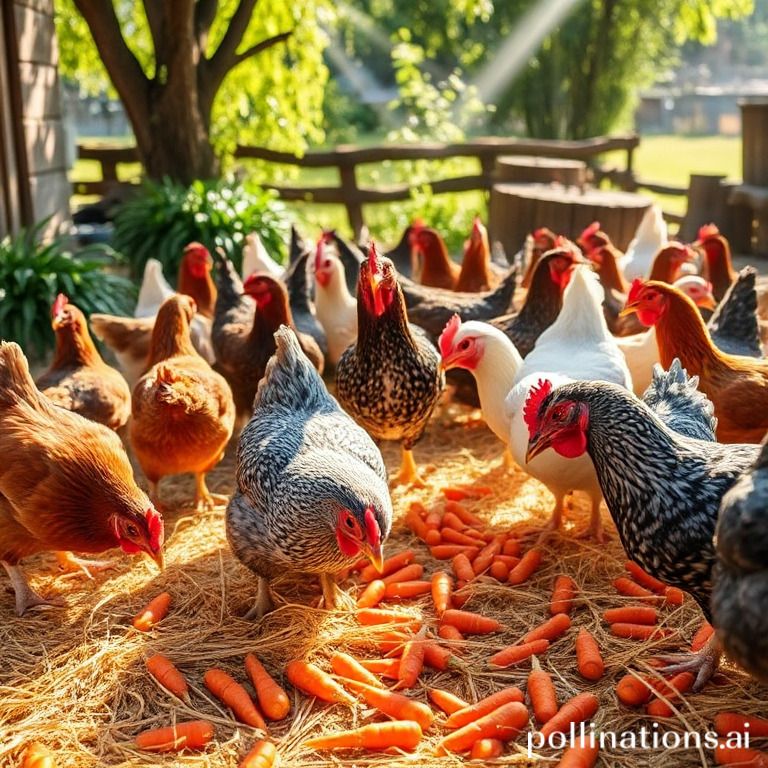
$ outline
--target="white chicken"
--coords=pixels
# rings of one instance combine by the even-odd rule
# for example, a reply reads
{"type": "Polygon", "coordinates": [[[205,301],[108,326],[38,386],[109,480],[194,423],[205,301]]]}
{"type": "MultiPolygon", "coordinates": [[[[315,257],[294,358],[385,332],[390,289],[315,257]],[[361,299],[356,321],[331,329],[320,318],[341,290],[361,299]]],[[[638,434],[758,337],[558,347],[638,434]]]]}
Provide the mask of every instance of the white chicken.
{"type": "Polygon", "coordinates": [[[318,240],[314,262],[315,282],[315,309],[317,317],[326,335],[328,347],[328,359],[335,366],[344,351],[357,340],[357,301],[349,292],[343,263],[323,237],[318,240]]]}
{"type": "Polygon", "coordinates": [[[255,272],[266,272],[273,277],[279,280],[283,279],[285,275],[285,269],[270,256],[257,233],[254,232],[246,235],[242,253],[242,268],[241,272],[243,280],[255,272]]]}
{"type": "Polygon", "coordinates": [[[154,317],[162,304],[176,293],[164,276],[161,261],[150,257],[145,265],[142,281],[134,314],[135,318],[154,317]]]}
{"type": "Polygon", "coordinates": [[[661,207],[655,203],[646,211],[640,224],[624,255],[619,261],[619,265],[626,279],[630,281],[638,277],[647,277],[650,273],[651,267],[655,256],[658,252],[668,241],[667,225],[663,217],[661,207]]]}

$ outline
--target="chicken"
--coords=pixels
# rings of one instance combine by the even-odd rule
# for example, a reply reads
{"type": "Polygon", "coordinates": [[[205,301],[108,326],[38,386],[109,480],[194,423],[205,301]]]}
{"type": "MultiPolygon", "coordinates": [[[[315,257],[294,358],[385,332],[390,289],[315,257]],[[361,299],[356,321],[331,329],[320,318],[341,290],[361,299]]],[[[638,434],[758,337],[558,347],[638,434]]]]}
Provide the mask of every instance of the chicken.
{"type": "Polygon", "coordinates": [[[543,254],[555,248],[557,237],[551,230],[545,227],[541,227],[533,231],[526,239],[524,259],[526,267],[521,284],[522,288],[529,288],[538,261],[543,254]]]}
{"type": "MultiPolygon", "coordinates": [[[[714,421],[711,404],[696,391],[694,381],[688,381],[678,362],[667,373],[656,371],[650,393],[646,395],[652,407],[617,385],[603,382],[577,382],[555,388],[545,379],[537,389],[532,390],[526,405],[533,424],[527,453],[529,460],[550,447],[563,456],[577,458],[588,452],[594,465],[602,492],[628,557],[657,579],[690,593],[710,621],[710,602],[715,554],[713,539],[721,500],[742,473],[754,463],[760,448],[747,444],[726,445],[712,440],[714,421]],[[674,415],[673,423],[664,423],[674,415]]],[[[668,674],[686,670],[696,674],[695,690],[700,689],[716,669],[722,652],[716,636],[697,654],[661,659],[669,665],[659,671],[668,674]]]]}
{"type": "MultiPolygon", "coordinates": [[[[398,244],[383,255],[392,261],[398,274],[412,279],[416,271],[415,264],[414,265],[416,255],[412,246],[414,230],[425,227],[423,220],[415,219],[404,231],[398,244]]],[[[367,257],[367,248],[365,254],[367,257]]]]}
{"type": "Polygon", "coordinates": [[[718,420],[717,438],[722,442],[743,443],[760,443],[768,430],[768,361],[731,355],[719,351],[710,338],[703,320],[692,301],[676,288],[660,282],[635,280],[630,291],[625,312],[637,312],[643,325],[655,327],[661,365],[668,366],[676,356],[691,374],[700,376],[700,388],[713,402],[718,420]]]}
{"type": "Polygon", "coordinates": [[[308,278],[309,258],[312,250],[305,250],[293,258],[285,274],[285,284],[289,299],[289,304],[295,326],[298,331],[313,338],[325,359],[328,355],[328,346],[326,334],[317,317],[315,307],[310,295],[310,282],[308,278]]]}
{"type": "Polygon", "coordinates": [[[326,230],[321,234],[325,244],[333,244],[344,267],[344,275],[348,291],[351,296],[355,294],[360,266],[367,256],[358,249],[339,236],[335,230],[326,230]]]}
{"type": "Polygon", "coordinates": [[[768,443],[764,443],[755,463],[722,498],[716,532],[715,545],[717,559],[711,600],[713,621],[718,637],[728,656],[761,681],[768,682],[768,637],[765,608],[768,603],[768,443]]]}
{"type": "Polygon", "coordinates": [[[460,271],[455,290],[465,292],[477,292],[489,290],[499,283],[498,266],[491,263],[491,251],[487,231],[477,215],[473,223],[473,227],[469,239],[465,242],[463,258],[460,271]]]}
{"type": "Polygon", "coordinates": [[[760,358],[763,357],[760,334],[760,327],[757,315],[757,295],[755,290],[756,270],[750,266],[740,271],[707,324],[710,335],[717,348],[729,354],[760,358]]]}
{"type": "MultiPolygon", "coordinates": [[[[25,358],[18,344],[0,342],[0,454],[3,458],[0,468],[0,561],[8,573],[15,592],[17,614],[21,615],[29,608],[50,603],[30,588],[19,562],[26,557],[44,551],[98,553],[117,547],[130,554],[145,552],[162,568],[163,519],[134,481],[131,466],[119,437],[107,427],[56,406],[35,387],[25,358]]],[[[93,564],[70,557],[68,563],[84,570],[93,564]]]]}
{"type": "Polygon", "coordinates": [[[274,260],[270,255],[256,232],[252,232],[245,237],[242,253],[242,266],[241,273],[244,279],[255,272],[264,272],[279,280],[284,280],[286,269],[274,260]]]}
{"type": "Polygon", "coordinates": [[[668,241],[667,226],[661,208],[658,204],[654,204],[646,210],[634,237],[630,242],[625,253],[619,262],[619,266],[626,279],[632,280],[638,277],[644,277],[648,276],[655,257],[658,252],[668,241]]]}
{"type": "Polygon", "coordinates": [[[104,362],[90,336],[84,315],[77,307],[71,304],[65,295],[59,293],[52,307],[52,326],[56,339],[56,349],[54,359],[49,369],[37,379],[36,384],[43,394],[57,405],[115,430],[125,425],[130,414],[131,404],[131,394],[127,383],[120,373],[104,362]]]}
{"type": "Polygon", "coordinates": [[[328,353],[331,364],[336,366],[343,352],[357,340],[357,302],[347,289],[344,265],[333,251],[332,247],[324,236],[317,241],[314,263],[315,287],[315,300],[317,316],[328,341],[328,353]]]}
{"type": "Polygon", "coordinates": [[[224,378],[213,370],[194,348],[191,342],[189,324],[196,311],[195,303],[190,297],[179,294],[166,300],[159,310],[153,331],[149,357],[150,370],[138,381],[133,391],[132,417],[129,427],[130,444],[150,484],[150,496],[156,500],[159,480],[164,476],[188,472],[195,473],[195,505],[198,510],[212,508],[216,501],[206,487],[205,476],[222,458],[234,427],[235,411],[231,392],[224,378]]]}
{"type": "Polygon", "coordinates": [[[532,350],[542,332],[552,324],[559,315],[562,304],[562,295],[575,265],[583,261],[579,250],[570,243],[566,242],[543,256],[538,263],[525,302],[519,312],[497,317],[490,321],[492,325],[499,328],[510,338],[520,354],[524,357],[532,350]]]}
{"type": "Polygon", "coordinates": [[[150,257],[145,264],[142,281],[139,292],[137,303],[133,316],[138,318],[155,316],[161,304],[168,298],[175,293],[163,274],[161,261],[150,257]]]}
{"type": "Polygon", "coordinates": [[[253,416],[241,434],[237,454],[237,488],[226,510],[227,537],[234,555],[258,576],[258,596],[248,618],[261,617],[273,607],[268,581],[287,572],[319,573],[327,609],[337,605],[337,592],[333,575],[353,564],[363,554],[380,570],[383,562],[383,545],[390,532],[393,512],[387,486],[386,470],[380,452],[367,433],[343,412],[301,350],[293,331],[283,326],[275,334],[276,353],[269,362],[255,399],[253,416]]]}
{"type": "Polygon", "coordinates": [[[337,396],[343,408],[375,438],[401,441],[403,461],[397,481],[423,485],[423,481],[418,475],[411,448],[421,437],[445,385],[439,356],[424,331],[409,323],[404,299],[392,261],[377,256],[375,246],[371,244],[368,260],[361,266],[358,284],[358,337],[356,343],[345,351],[338,363],[336,373],[337,396]]]}
{"type": "Polygon", "coordinates": [[[710,224],[703,226],[699,229],[697,239],[692,245],[703,251],[705,259],[704,264],[705,277],[712,283],[714,297],[719,301],[723,298],[727,290],[736,278],[736,273],[733,267],[730,246],[726,238],[721,235],[716,225],[710,224]]]}
{"type": "Polygon", "coordinates": [[[421,227],[414,230],[412,243],[414,250],[421,258],[421,266],[419,281],[421,285],[449,290],[456,290],[461,270],[461,266],[450,259],[445,242],[437,231],[428,227],[421,227]]]}

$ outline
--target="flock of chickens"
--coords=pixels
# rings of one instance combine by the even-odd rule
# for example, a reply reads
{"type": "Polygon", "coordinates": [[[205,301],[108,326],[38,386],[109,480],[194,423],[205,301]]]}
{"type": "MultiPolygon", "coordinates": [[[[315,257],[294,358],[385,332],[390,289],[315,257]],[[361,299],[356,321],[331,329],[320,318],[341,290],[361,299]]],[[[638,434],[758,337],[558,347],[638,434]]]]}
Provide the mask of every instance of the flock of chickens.
{"type": "Polygon", "coordinates": [[[393,514],[386,471],[376,440],[399,440],[404,456],[397,483],[425,484],[412,453],[449,381],[456,397],[479,405],[487,425],[508,448],[507,457],[550,489],[555,500],[550,527],[560,526],[569,493],[583,490],[593,503],[590,534],[602,540],[600,503],[605,500],[627,554],[652,576],[690,593],[718,631],[697,654],[668,659],[665,672],[693,671],[700,689],[717,668],[723,649],[753,675],[768,681],[765,607],[768,603],[767,449],[759,445],[768,430],[768,362],[762,356],[762,322],[768,315],[768,295],[752,268],[734,273],[728,243],[714,226],[703,227],[695,244],[670,243],[658,209],[650,209],[626,255],[594,223],[573,242],[544,228],[534,231],[512,265],[492,253],[485,227],[476,219],[460,265],[451,260],[440,234],[417,220],[394,249],[381,256],[373,245],[356,247],[329,230],[310,248],[293,232],[288,270],[273,262],[255,235],[246,241],[242,279],[229,259],[194,242],[183,251],[176,292],[166,283],[158,262],[148,262],[134,318],[92,315],[89,328],[114,352],[122,373],[103,362],[81,311],[60,294],[51,308],[57,347],[52,365],[35,383],[19,346],[0,342],[0,558],[14,586],[17,613],[50,602],[30,589],[19,562],[38,551],[56,551],[64,568],[95,569],[105,565],[71,553],[99,553],[119,546],[125,553],[146,553],[162,567],[164,534],[158,483],[166,475],[194,473],[196,508],[227,502],[226,533],[234,555],[258,576],[257,598],[249,616],[259,618],[274,606],[269,580],[286,571],[319,574],[326,607],[337,605],[336,575],[364,556],[380,568],[393,514]],[[221,460],[238,422],[240,426],[234,495],[220,500],[207,489],[205,475],[221,460]],[[148,483],[148,495],[138,486],[117,430],[126,426],[127,439],[148,483]],[[322,374],[335,374],[335,399],[327,390],[322,374]]]}

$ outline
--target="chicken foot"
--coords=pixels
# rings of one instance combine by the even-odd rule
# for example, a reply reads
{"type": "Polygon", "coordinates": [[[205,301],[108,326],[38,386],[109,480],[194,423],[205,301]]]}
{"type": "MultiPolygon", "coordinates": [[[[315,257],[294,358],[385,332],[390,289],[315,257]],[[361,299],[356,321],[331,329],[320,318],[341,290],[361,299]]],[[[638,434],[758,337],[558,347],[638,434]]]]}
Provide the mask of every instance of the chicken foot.
{"type": "Polygon", "coordinates": [[[331,573],[321,573],[319,578],[323,593],[323,604],[326,610],[330,610],[339,609],[347,607],[352,608],[346,594],[337,586],[335,575],[331,573]]]}
{"type": "Polygon", "coordinates": [[[208,490],[205,480],[205,473],[195,473],[195,510],[199,512],[202,511],[210,511],[218,505],[225,504],[229,499],[227,495],[213,494],[208,490]]]}
{"type": "Polygon", "coordinates": [[[18,616],[23,616],[28,609],[39,606],[59,607],[62,604],[57,601],[45,599],[37,593],[30,587],[25,574],[19,565],[10,565],[7,561],[0,561],[8,574],[15,593],[16,612],[18,616]]]}
{"type": "Polygon", "coordinates": [[[664,662],[664,666],[657,667],[656,671],[665,676],[673,675],[683,672],[692,672],[695,676],[692,692],[699,692],[717,671],[723,652],[719,639],[714,633],[701,650],[695,653],[681,654],[675,654],[656,657],[659,661],[664,662]]]}
{"type": "Polygon", "coordinates": [[[402,460],[400,472],[393,478],[393,484],[404,484],[421,488],[426,487],[426,483],[419,474],[416,463],[413,456],[412,450],[402,447],[402,460]]]}
{"type": "Polygon", "coordinates": [[[590,517],[590,525],[588,529],[576,537],[579,538],[593,538],[597,543],[602,544],[606,542],[607,537],[603,527],[603,523],[600,508],[602,497],[591,497],[592,503],[590,517]]]}
{"type": "Polygon", "coordinates": [[[69,551],[58,551],[55,553],[59,567],[64,573],[79,573],[85,576],[89,579],[94,579],[92,573],[110,569],[115,567],[115,562],[107,560],[94,560],[79,558],[69,551]]]}
{"type": "Polygon", "coordinates": [[[244,619],[249,620],[259,620],[274,609],[274,605],[268,580],[259,576],[258,585],[257,598],[251,609],[245,614],[244,619]]]}

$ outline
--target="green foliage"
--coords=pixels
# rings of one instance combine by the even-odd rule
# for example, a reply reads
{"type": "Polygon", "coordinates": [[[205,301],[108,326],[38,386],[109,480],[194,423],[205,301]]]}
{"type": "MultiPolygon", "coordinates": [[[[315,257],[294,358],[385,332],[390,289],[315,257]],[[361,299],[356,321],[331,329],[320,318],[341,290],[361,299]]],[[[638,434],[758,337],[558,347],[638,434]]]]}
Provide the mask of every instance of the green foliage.
{"type": "Polygon", "coordinates": [[[239,181],[228,179],[212,182],[197,181],[188,187],[176,184],[166,178],[162,183],[146,182],[140,195],[120,206],[115,219],[114,246],[128,258],[133,276],[141,275],[147,260],[152,257],[161,261],[166,276],[173,282],[185,246],[194,240],[202,243],[212,252],[220,246],[239,268],[245,235],[257,232],[269,253],[279,261],[283,259],[287,232],[284,206],[271,191],[247,188],[239,181]]]}
{"type": "Polygon", "coordinates": [[[0,242],[0,338],[19,343],[29,358],[41,358],[54,346],[54,336],[50,326],[50,309],[58,293],[63,293],[87,315],[96,312],[115,314],[127,314],[135,302],[136,294],[135,287],[131,281],[110,271],[119,256],[107,246],[99,244],[84,248],[73,254],[64,240],[58,237],[48,243],[41,242],[43,223],[0,242]]]}

